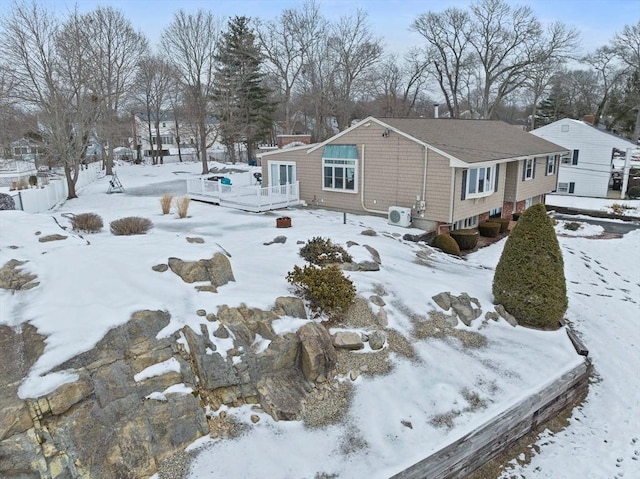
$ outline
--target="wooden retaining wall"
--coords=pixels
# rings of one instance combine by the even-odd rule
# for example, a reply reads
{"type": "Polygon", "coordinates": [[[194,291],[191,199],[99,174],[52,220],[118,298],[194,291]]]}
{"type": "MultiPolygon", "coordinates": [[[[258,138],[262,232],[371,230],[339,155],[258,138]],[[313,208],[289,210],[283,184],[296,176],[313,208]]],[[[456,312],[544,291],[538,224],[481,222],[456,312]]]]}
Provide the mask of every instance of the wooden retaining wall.
{"type": "Polygon", "coordinates": [[[523,400],[485,424],[435,453],[392,477],[392,479],[444,479],[463,478],[496,456],[539,425],[554,417],[566,407],[585,396],[588,389],[590,370],[589,364],[587,360],[565,374],[539,392],[523,400]]]}

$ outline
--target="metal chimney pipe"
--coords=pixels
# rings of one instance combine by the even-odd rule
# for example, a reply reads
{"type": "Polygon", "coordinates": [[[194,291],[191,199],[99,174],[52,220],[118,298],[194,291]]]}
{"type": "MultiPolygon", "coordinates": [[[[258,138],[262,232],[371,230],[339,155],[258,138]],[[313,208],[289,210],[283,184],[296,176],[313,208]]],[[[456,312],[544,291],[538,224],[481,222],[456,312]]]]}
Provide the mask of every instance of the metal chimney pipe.
{"type": "Polygon", "coordinates": [[[434,106],[434,118],[439,118],[439,104],[435,103],[434,106]]]}

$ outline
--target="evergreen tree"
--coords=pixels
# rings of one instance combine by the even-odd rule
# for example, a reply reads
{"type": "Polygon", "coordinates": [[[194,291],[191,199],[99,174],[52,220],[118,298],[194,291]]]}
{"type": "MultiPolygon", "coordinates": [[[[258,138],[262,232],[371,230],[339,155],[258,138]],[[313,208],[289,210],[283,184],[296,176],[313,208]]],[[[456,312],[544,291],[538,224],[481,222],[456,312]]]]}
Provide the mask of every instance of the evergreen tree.
{"type": "Polygon", "coordinates": [[[521,325],[543,329],[556,329],[567,308],[566,285],[562,255],[552,221],[547,215],[545,206],[537,203],[526,210],[509,236],[496,269],[493,281],[493,294],[497,303],[502,304],[508,312],[515,316],[521,325]]]}
{"type": "Polygon", "coordinates": [[[271,131],[275,106],[269,99],[270,90],[264,86],[264,75],[261,71],[263,56],[257,45],[254,33],[249,25],[250,19],[244,16],[237,16],[228,23],[228,29],[222,36],[216,59],[218,63],[215,80],[214,97],[218,110],[220,133],[233,161],[235,161],[235,145],[243,142],[246,146],[248,160],[253,158],[256,144],[267,137],[271,131]]]}

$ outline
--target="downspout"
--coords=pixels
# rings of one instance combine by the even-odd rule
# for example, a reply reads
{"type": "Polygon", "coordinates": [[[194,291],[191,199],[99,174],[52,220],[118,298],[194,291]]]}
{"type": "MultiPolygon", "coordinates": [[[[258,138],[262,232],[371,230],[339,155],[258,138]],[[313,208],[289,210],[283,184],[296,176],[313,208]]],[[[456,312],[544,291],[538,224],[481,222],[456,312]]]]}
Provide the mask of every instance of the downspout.
{"type": "Polygon", "coordinates": [[[428,155],[428,147],[425,146],[424,170],[423,179],[422,201],[424,202],[425,208],[425,209],[421,211],[421,217],[424,218],[426,209],[426,187],[427,177],[428,155]]]}
{"type": "Polygon", "coordinates": [[[364,199],[365,171],[365,144],[362,144],[362,165],[361,172],[362,176],[361,183],[361,205],[363,210],[371,213],[375,213],[383,215],[387,215],[389,213],[386,211],[368,209],[365,205],[364,199]]]}
{"type": "Polygon", "coordinates": [[[451,168],[451,177],[450,200],[450,208],[449,225],[451,226],[453,225],[455,196],[455,187],[456,173],[455,175],[456,170],[455,168],[451,168]]]}

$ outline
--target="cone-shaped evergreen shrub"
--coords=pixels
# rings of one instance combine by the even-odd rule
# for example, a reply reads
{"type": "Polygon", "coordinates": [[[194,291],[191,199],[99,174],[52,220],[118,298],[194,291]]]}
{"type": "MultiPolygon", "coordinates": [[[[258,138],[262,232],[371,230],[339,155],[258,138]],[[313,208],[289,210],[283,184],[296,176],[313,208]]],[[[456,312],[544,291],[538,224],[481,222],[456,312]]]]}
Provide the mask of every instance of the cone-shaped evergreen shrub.
{"type": "Polygon", "coordinates": [[[566,284],[563,259],[552,221],[547,215],[544,204],[536,204],[527,209],[520,217],[518,222],[508,237],[494,275],[493,292],[496,302],[503,305],[508,312],[515,316],[520,325],[544,329],[556,329],[567,308],[566,284]]]}

